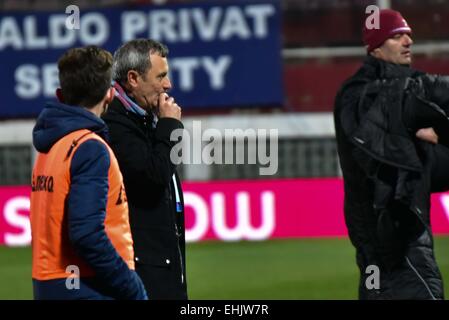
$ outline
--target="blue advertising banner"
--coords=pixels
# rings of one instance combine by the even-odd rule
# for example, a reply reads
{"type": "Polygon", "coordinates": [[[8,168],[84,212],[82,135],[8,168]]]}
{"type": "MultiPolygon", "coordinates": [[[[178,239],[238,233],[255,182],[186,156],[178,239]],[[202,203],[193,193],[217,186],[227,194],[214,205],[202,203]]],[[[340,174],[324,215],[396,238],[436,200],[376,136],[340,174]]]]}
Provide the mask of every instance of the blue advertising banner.
{"type": "Polygon", "coordinates": [[[184,5],[118,7],[77,12],[77,6],[69,6],[65,12],[20,13],[4,12],[0,14],[0,83],[2,94],[0,101],[0,117],[35,117],[48,100],[55,99],[55,91],[58,86],[57,60],[68,48],[89,45],[97,45],[113,52],[124,42],[137,38],[151,38],[165,43],[169,49],[170,76],[174,87],[170,93],[183,108],[279,105],[283,102],[280,14],[279,1],[262,0],[258,1],[230,1],[220,5],[207,3],[184,5]]]}

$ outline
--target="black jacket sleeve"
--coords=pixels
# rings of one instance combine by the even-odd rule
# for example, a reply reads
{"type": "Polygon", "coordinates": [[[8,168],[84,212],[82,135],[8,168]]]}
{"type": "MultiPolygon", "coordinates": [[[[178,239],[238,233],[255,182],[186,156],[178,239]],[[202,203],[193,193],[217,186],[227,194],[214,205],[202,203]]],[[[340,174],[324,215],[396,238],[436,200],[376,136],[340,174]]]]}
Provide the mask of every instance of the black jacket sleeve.
{"type": "Polygon", "coordinates": [[[449,115],[449,76],[433,75],[426,74],[420,78],[422,79],[426,98],[439,106],[449,115]]]}
{"type": "Polygon", "coordinates": [[[439,137],[439,143],[449,147],[449,82],[443,81],[443,78],[425,75],[411,82],[409,88],[405,91],[403,115],[404,122],[411,132],[415,133],[418,129],[432,127],[439,137]],[[448,91],[444,94],[444,88],[448,91]]]}
{"type": "Polygon", "coordinates": [[[413,88],[408,93],[409,104],[405,107],[406,118],[410,125],[416,128],[433,127],[439,137],[439,144],[432,147],[432,153],[431,192],[440,192],[449,190],[449,154],[449,76],[442,76],[425,74],[417,79],[415,83],[415,88],[413,88]]]}
{"type": "Polygon", "coordinates": [[[169,185],[176,167],[170,159],[170,155],[172,148],[178,141],[170,141],[170,135],[174,130],[183,128],[182,123],[176,119],[172,118],[160,118],[155,129],[154,139],[150,139],[142,134],[136,132],[137,128],[124,122],[111,121],[105,120],[109,127],[110,139],[111,145],[119,161],[121,170],[125,178],[129,181],[147,181],[151,183],[165,187],[169,185]]]}

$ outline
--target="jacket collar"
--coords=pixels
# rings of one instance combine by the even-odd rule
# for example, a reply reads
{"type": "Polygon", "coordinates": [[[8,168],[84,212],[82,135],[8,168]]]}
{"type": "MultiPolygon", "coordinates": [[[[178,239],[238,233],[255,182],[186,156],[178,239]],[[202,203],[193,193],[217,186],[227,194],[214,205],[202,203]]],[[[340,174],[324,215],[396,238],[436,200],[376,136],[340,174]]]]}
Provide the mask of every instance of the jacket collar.
{"type": "Polygon", "coordinates": [[[399,78],[414,77],[422,73],[413,69],[408,65],[401,65],[388,62],[376,58],[370,55],[367,55],[361,68],[359,71],[368,78],[373,79],[388,79],[399,78]]]}

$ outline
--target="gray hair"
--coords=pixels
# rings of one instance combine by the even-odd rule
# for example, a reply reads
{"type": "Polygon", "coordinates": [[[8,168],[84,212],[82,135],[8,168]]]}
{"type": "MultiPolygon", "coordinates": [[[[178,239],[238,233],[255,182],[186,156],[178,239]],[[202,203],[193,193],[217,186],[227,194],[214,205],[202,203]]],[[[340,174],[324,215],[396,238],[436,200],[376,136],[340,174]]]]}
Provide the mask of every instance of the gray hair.
{"type": "Polygon", "coordinates": [[[126,83],[128,71],[133,70],[139,73],[140,75],[144,75],[151,67],[151,63],[149,57],[150,54],[156,53],[165,58],[168,54],[168,48],[163,44],[154,40],[148,39],[135,39],[124,44],[115,51],[112,70],[113,80],[114,80],[120,83],[126,83]]]}

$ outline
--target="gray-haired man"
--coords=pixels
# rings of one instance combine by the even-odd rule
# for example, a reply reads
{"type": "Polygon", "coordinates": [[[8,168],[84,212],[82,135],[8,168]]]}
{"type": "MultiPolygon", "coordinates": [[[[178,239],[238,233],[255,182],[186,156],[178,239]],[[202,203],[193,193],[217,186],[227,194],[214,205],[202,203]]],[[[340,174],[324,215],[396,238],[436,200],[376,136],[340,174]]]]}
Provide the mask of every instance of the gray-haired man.
{"type": "Polygon", "coordinates": [[[103,118],[109,127],[111,146],[118,159],[123,176],[129,204],[130,224],[134,242],[136,269],[142,280],[151,299],[187,299],[185,260],[184,208],[181,185],[174,165],[170,159],[170,152],[175,143],[169,140],[173,131],[183,127],[181,120],[181,109],[172,97],[167,94],[172,86],[168,76],[169,67],[167,59],[168,49],[161,43],[147,39],[138,39],[127,42],[114,53],[113,76],[116,96],[103,118]]]}

